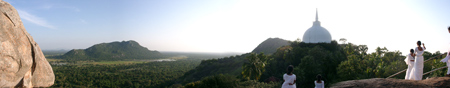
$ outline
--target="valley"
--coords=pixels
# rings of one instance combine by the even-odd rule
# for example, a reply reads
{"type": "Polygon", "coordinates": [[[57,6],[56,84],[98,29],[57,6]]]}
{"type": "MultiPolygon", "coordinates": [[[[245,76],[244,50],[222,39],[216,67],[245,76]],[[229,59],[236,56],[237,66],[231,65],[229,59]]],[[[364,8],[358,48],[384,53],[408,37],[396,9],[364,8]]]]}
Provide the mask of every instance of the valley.
{"type": "Polygon", "coordinates": [[[179,77],[183,76],[186,72],[194,68],[199,65],[201,61],[214,58],[218,58],[226,56],[231,56],[236,53],[200,53],[178,52],[162,52],[161,54],[164,58],[136,59],[108,60],[99,60],[83,59],[62,57],[72,51],[58,51],[46,50],[50,52],[43,51],[46,55],[47,59],[52,66],[56,77],[55,83],[52,87],[145,87],[156,88],[172,86],[176,81],[179,77]]]}
{"type": "MultiPolygon", "coordinates": [[[[289,42],[284,40],[277,38],[269,38],[258,46],[251,53],[200,53],[178,52],[160,52],[158,58],[141,58],[137,59],[127,58],[115,58],[107,55],[116,55],[114,54],[104,54],[101,59],[82,56],[75,56],[81,53],[74,54],[73,50],[64,54],[53,53],[53,55],[47,55],[48,60],[52,65],[56,78],[55,87],[153,87],[159,88],[164,87],[173,87],[198,88],[214,86],[245,87],[255,88],[266,87],[281,87],[282,74],[285,74],[285,67],[289,65],[293,65],[295,74],[302,80],[298,80],[297,84],[307,87],[313,87],[309,80],[314,80],[315,75],[320,74],[325,78],[327,88],[335,83],[348,80],[375,78],[383,78],[402,70],[406,65],[402,64],[402,58],[405,58],[397,51],[390,51],[385,48],[377,48],[378,53],[367,53],[367,45],[339,44],[335,41],[328,43],[309,44],[296,41],[289,42]],[[264,63],[259,76],[249,75],[244,74],[251,66],[261,66],[254,63],[264,63]],[[73,56],[79,58],[67,58],[69,52],[73,56]],[[105,58],[103,57],[111,57],[114,59],[105,58]],[[217,82],[221,82],[221,84],[214,84],[217,82]],[[251,61],[252,58],[257,60],[251,61]]],[[[424,69],[429,70],[445,65],[434,61],[430,63],[426,63],[424,69]]],[[[427,58],[440,55],[440,52],[431,53],[426,51],[423,57],[427,58]]],[[[429,77],[440,77],[444,71],[437,71],[426,76],[429,77]]],[[[405,74],[401,74],[392,78],[402,78],[405,74]]],[[[103,52],[106,50],[98,50],[95,52],[103,52]]],[[[122,55],[127,57],[127,54],[122,55]]]]}

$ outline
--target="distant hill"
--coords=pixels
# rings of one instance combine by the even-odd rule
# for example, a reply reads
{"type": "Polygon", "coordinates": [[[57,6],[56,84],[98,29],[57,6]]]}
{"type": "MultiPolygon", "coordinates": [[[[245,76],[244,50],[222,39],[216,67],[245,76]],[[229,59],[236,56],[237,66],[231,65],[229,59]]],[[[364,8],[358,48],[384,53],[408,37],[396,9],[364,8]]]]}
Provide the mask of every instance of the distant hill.
{"type": "Polygon", "coordinates": [[[71,50],[63,55],[61,58],[71,60],[90,60],[99,61],[106,60],[104,61],[119,60],[123,60],[144,59],[150,59],[161,58],[162,56],[160,52],[156,51],[152,51],[140,45],[135,41],[131,40],[129,41],[115,42],[107,43],[103,43],[94,45],[86,49],[75,49],[71,50]]]}
{"type": "Polygon", "coordinates": [[[289,41],[283,39],[277,38],[268,38],[268,39],[259,44],[252,52],[253,53],[260,53],[262,52],[266,54],[271,54],[275,53],[278,48],[282,46],[289,45],[289,41]]]}

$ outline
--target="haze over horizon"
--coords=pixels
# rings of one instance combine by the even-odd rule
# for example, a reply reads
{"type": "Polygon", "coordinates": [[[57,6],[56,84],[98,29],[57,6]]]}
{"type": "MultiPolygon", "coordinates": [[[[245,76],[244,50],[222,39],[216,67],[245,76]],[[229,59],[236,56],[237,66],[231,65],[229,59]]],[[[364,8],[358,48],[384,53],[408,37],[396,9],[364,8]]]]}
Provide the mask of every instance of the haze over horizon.
{"type": "Polygon", "coordinates": [[[450,35],[447,29],[450,25],[450,8],[448,0],[436,0],[430,1],[416,0],[400,1],[384,0],[368,1],[346,0],[342,1],[322,0],[297,1],[293,0],[272,1],[266,0],[247,0],[243,1],[231,0],[202,0],[184,1],[180,0],[172,1],[147,0],[125,1],[116,0],[102,1],[59,1],[55,0],[35,1],[21,1],[3,0],[8,2],[17,9],[27,30],[43,50],[78,49],[85,49],[95,44],[108,42],[134,40],[151,50],[187,52],[250,52],[260,43],[269,38],[280,38],[292,41],[302,38],[305,31],[313,24],[316,8],[318,8],[319,20],[323,26],[331,33],[332,39],[337,41],[341,38],[346,38],[349,42],[360,45],[367,45],[370,53],[374,51],[376,47],[387,47],[390,51],[399,50],[405,55],[410,49],[416,47],[416,41],[420,40],[425,43],[429,52],[441,51],[446,53],[450,43],[450,35]]]}

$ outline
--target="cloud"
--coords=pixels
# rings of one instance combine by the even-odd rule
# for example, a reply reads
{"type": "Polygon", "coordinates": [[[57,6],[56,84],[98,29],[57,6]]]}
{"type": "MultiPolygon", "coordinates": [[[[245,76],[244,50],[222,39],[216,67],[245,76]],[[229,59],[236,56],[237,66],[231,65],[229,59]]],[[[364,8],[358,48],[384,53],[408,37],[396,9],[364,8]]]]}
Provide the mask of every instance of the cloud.
{"type": "Polygon", "coordinates": [[[54,8],[59,8],[72,10],[76,12],[80,12],[81,10],[79,8],[71,6],[63,5],[61,6],[60,6],[54,8]]]}
{"type": "Polygon", "coordinates": [[[79,8],[71,6],[61,6],[57,8],[61,8],[68,9],[75,11],[76,12],[80,12],[81,10],[79,8]]]}
{"type": "Polygon", "coordinates": [[[49,10],[52,9],[67,9],[72,11],[79,12],[81,11],[79,8],[71,6],[66,5],[54,4],[45,4],[38,7],[41,9],[49,10]]]}
{"type": "Polygon", "coordinates": [[[46,20],[40,17],[38,17],[34,15],[28,13],[28,12],[17,9],[18,12],[21,18],[30,22],[36,24],[40,26],[46,27],[52,29],[56,29],[56,27],[52,25],[48,24],[46,20]]]}

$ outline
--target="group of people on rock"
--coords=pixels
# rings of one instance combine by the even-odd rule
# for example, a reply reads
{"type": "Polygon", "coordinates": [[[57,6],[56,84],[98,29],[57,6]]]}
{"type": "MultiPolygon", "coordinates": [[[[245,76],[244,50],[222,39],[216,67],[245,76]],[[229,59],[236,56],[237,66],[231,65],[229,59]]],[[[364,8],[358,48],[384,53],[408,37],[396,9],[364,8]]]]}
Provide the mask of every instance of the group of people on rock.
{"type": "MultiPolygon", "coordinates": [[[[291,65],[290,64],[287,68],[287,73],[283,75],[284,83],[282,84],[282,88],[296,88],[296,84],[295,86],[296,80],[296,75],[292,73],[293,71],[293,66],[291,65]]],[[[323,80],[322,79],[321,81],[322,77],[319,73],[316,78],[318,79],[314,81],[315,87],[316,88],[326,88],[324,87],[325,85],[325,84],[323,80]]]]}
{"type": "MultiPolygon", "coordinates": [[[[408,66],[408,68],[406,72],[405,79],[408,80],[422,80],[424,61],[423,54],[426,49],[426,48],[423,42],[422,44],[421,41],[418,41],[417,44],[418,47],[415,48],[410,50],[410,54],[406,57],[404,61],[405,61],[408,66]],[[423,47],[420,46],[422,45],[423,47]]],[[[440,61],[446,63],[447,67],[449,67],[450,67],[450,48],[449,50],[446,57],[440,61]]],[[[450,68],[448,68],[448,69],[446,76],[449,77],[450,77],[450,68]]],[[[448,30],[450,34],[450,26],[448,29],[448,30]]]]}
{"type": "Polygon", "coordinates": [[[418,41],[417,44],[418,47],[414,48],[416,49],[411,49],[410,52],[405,60],[405,61],[408,66],[408,70],[407,68],[405,79],[410,80],[422,80],[423,70],[423,66],[424,60],[423,56],[424,50],[426,50],[425,44],[420,41],[418,41]]]}

